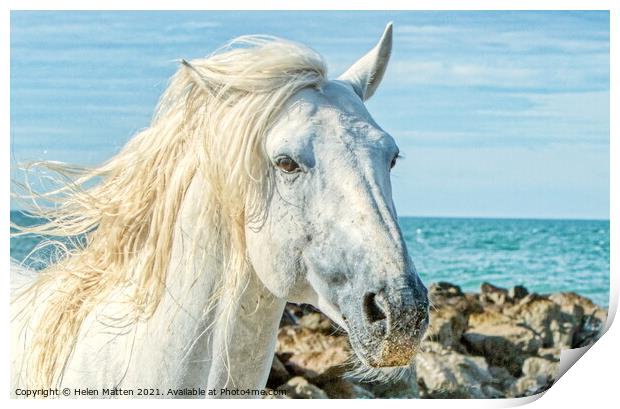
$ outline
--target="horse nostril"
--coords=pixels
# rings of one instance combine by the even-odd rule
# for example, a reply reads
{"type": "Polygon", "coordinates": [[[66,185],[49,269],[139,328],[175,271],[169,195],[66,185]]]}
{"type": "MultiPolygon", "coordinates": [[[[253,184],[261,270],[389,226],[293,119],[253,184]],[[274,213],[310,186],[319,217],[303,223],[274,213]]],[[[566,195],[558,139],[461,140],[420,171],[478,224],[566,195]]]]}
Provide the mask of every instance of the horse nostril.
{"type": "Polygon", "coordinates": [[[366,294],[363,301],[364,313],[369,322],[372,323],[386,319],[386,311],[377,298],[376,294],[371,292],[366,294]]]}

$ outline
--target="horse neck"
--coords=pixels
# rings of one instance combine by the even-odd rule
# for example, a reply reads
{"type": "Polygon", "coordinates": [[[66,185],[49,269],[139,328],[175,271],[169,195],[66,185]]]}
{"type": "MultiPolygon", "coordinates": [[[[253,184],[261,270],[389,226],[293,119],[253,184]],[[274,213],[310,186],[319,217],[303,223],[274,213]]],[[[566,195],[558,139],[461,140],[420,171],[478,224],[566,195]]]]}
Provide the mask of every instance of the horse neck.
{"type": "MultiPolygon", "coordinates": [[[[247,274],[248,281],[238,284],[244,287],[232,292],[242,294],[237,300],[223,299],[220,287],[222,271],[218,261],[221,250],[216,246],[209,246],[210,251],[215,253],[197,257],[192,250],[193,241],[205,236],[195,222],[202,196],[207,193],[201,177],[197,175],[192,182],[188,190],[177,220],[165,294],[157,311],[150,321],[145,343],[151,344],[153,339],[160,339],[159,351],[170,360],[173,353],[179,365],[171,371],[169,383],[185,387],[234,388],[263,388],[266,382],[274,351],[277,330],[285,301],[275,298],[260,282],[253,271],[247,274]],[[157,333],[159,337],[153,338],[153,333],[157,333]]],[[[152,363],[153,357],[150,353],[144,358],[152,363]]]]}

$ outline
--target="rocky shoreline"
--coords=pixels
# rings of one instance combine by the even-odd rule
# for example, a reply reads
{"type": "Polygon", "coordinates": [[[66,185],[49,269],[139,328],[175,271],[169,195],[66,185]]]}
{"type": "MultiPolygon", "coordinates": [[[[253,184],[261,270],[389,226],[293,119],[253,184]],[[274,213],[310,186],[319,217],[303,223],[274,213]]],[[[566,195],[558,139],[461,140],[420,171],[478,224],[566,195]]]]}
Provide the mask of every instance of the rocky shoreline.
{"type": "Polygon", "coordinates": [[[368,381],[352,374],[351,351],[346,334],[324,315],[308,306],[288,305],[281,321],[275,355],[268,382],[268,388],[286,391],[286,395],[273,395],[278,398],[497,398],[529,396],[548,389],[554,382],[558,370],[561,349],[576,348],[590,344],[599,338],[606,319],[606,311],[586,298],[573,293],[535,294],[520,285],[507,290],[484,282],[479,293],[465,293],[456,285],[440,281],[428,287],[431,304],[430,324],[413,367],[398,379],[390,381],[368,381]]]}

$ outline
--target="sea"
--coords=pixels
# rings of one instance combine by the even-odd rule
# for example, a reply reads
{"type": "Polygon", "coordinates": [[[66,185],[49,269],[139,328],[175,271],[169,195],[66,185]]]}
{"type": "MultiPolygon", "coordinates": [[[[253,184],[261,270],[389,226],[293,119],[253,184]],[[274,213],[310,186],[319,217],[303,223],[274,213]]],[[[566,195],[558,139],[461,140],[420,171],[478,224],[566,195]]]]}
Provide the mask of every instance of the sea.
{"type": "MultiPolygon", "coordinates": [[[[427,285],[433,282],[446,281],[459,285],[465,291],[478,291],[482,283],[488,282],[501,287],[509,288],[515,285],[524,285],[530,292],[545,293],[572,291],[589,298],[601,307],[607,307],[609,302],[610,256],[610,225],[608,220],[560,220],[402,217],[400,223],[410,254],[422,279],[427,285]]],[[[27,236],[11,238],[10,256],[18,262],[25,259],[42,238],[27,236]]],[[[47,255],[43,249],[41,254],[35,254],[28,257],[33,268],[44,268],[47,255]]],[[[18,211],[11,211],[11,222],[23,225],[37,222],[18,211]]]]}

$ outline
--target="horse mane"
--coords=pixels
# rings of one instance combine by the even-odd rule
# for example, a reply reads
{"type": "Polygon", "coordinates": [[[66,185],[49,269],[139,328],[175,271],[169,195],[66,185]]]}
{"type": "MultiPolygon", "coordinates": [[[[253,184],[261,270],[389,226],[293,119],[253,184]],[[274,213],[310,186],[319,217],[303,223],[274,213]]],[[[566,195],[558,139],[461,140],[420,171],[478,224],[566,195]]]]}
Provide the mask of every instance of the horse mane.
{"type": "Polygon", "coordinates": [[[63,254],[42,271],[30,287],[19,293],[18,297],[29,297],[32,305],[42,294],[46,294],[24,357],[28,387],[52,387],[61,383],[63,372],[76,343],[82,324],[92,310],[119,288],[126,296],[126,314],[122,319],[131,324],[150,319],[164,294],[178,212],[191,181],[201,176],[206,187],[195,226],[210,226],[201,247],[218,246],[221,256],[222,292],[238,288],[248,277],[244,225],[263,216],[265,199],[272,187],[269,164],[263,149],[263,138],[290,97],[305,87],[320,87],[326,78],[326,67],[320,55],[303,45],[268,36],[244,36],[236,39],[206,58],[181,63],[160,100],[150,126],[133,137],[118,154],[97,167],[87,168],[51,161],[34,163],[31,167],[54,171],[61,186],[57,189],[35,194],[26,182],[23,197],[31,201],[28,211],[46,222],[33,226],[13,226],[14,235],[33,234],[51,236],[61,241],[79,236],[84,238],[73,246],[57,245],[63,254]]]}

